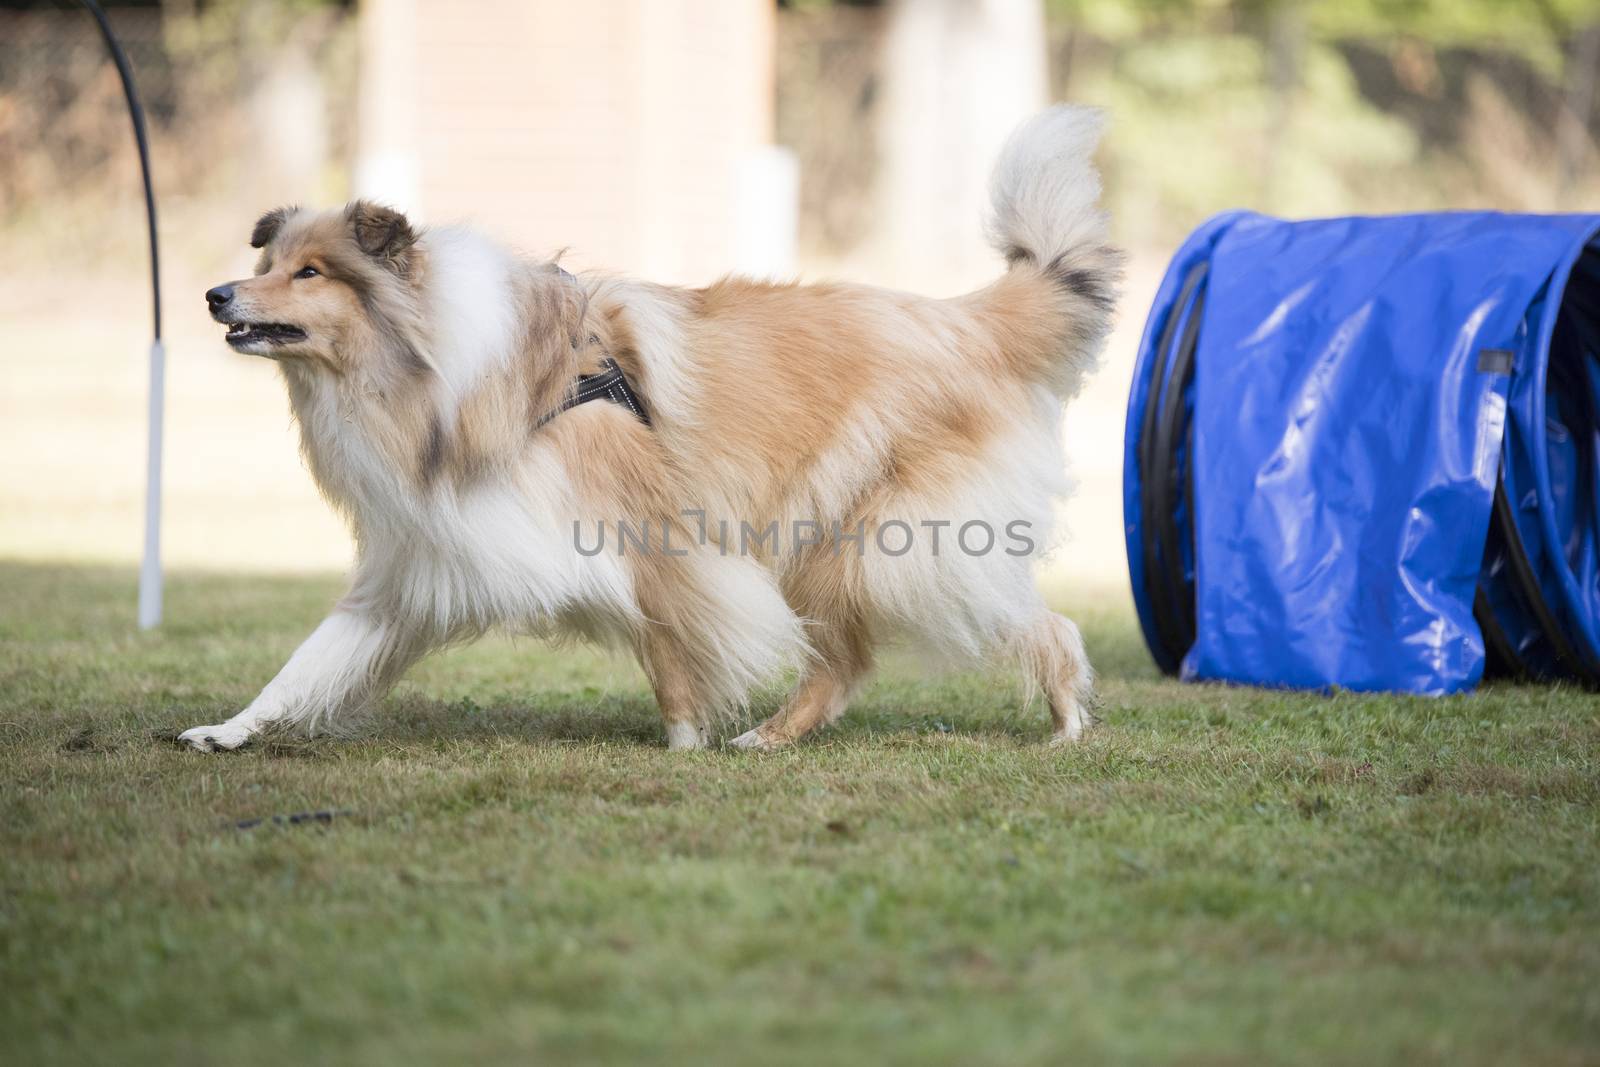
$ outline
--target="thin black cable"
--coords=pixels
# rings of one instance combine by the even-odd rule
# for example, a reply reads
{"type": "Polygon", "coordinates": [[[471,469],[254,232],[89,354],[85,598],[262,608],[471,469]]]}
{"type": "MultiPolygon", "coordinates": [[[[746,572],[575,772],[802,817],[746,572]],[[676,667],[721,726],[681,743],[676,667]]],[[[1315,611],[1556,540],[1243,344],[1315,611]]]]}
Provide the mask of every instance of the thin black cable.
{"type": "Polygon", "coordinates": [[[96,0],[79,0],[96,21],[119,74],[133,125],[142,174],[148,227],[152,278],[154,339],[159,342],[162,335],[159,261],[156,210],[144,113],[137,91],[130,62],[113,32],[106,14],[96,0]]]}
{"type": "Polygon", "coordinates": [[[1152,650],[1162,672],[1174,675],[1194,636],[1192,589],[1184,596],[1180,558],[1172,559],[1176,552],[1176,531],[1172,530],[1175,488],[1168,468],[1176,442],[1162,416],[1165,398],[1178,394],[1177,412],[1182,410],[1181,391],[1186,387],[1185,372],[1192,374],[1192,353],[1200,308],[1194,294],[1208,274],[1209,262],[1203,261],[1190,270],[1158,340],[1142,421],[1139,454],[1141,480],[1141,555],[1144,562],[1145,590],[1160,647],[1152,650]],[[1187,310],[1189,317],[1182,344],[1173,350],[1178,325],[1187,310]]]}
{"type": "Polygon", "coordinates": [[[1174,623],[1178,634],[1181,657],[1194,644],[1197,624],[1194,584],[1184,572],[1184,562],[1178,539],[1177,510],[1187,497],[1189,504],[1189,530],[1191,554],[1193,550],[1195,529],[1194,501],[1191,493],[1193,442],[1184,398],[1193,384],[1199,328],[1206,304],[1206,289],[1203,284],[1197,291],[1170,369],[1170,380],[1156,442],[1157,454],[1165,459],[1165,484],[1164,513],[1157,516],[1169,600],[1175,607],[1174,623]],[[1179,465],[1172,462],[1181,446],[1184,451],[1184,463],[1179,465]]]}
{"type": "Polygon", "coordinates": [[[1600,673],[1568,640],[1565,632],[1550,609],[1522,540],[1505,487],[1503,473],[1496,487],[1493,510],[1493,518],[1501,540],[1505,547],[1512,580],[1511,585],[1533,617],[1540,631],[1550,645],[1557,663],[1588,688],[1600,688],[1600,673]]]}
{"type": "Polygon", "coordinates": [[[1497,618],[1481,581],[1474,593],[1473,615],[1480,628],[1484,640],[1486,657],[1484,678],[1508,678],[1518,681],[1526,681],[1534,678],[1535,674],[1521,658],[1497,618]]]}

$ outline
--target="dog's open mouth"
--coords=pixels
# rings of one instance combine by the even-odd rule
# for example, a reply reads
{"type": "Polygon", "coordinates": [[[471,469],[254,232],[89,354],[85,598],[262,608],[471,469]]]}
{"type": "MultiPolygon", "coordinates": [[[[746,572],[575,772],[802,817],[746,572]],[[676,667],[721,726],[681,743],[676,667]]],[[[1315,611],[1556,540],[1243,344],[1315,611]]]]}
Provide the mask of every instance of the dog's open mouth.
{"type": "Polygon", "coordinates": [[[288,324],[274,323],[229,323],[225,339],[231,345],[239,345],[252,343],[266,343],[280,345],[298,342],[307,339],[306,331],[288,324]]]}

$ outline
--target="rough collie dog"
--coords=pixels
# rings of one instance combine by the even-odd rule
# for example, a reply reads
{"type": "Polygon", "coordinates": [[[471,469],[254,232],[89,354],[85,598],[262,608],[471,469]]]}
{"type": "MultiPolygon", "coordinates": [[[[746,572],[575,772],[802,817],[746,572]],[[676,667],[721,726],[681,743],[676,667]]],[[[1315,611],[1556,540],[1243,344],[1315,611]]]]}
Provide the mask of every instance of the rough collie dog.
{"type": "Polygon", "coordinates": [[[992,239],[1010,267],[988,288],[945,301],[851,285],[800,286],[729,279],[695,290],[565,272],[552,262],[521,259],[465,228],[416,229],[398,212],[362,201],[330,212],[275,209],[257,223],[250,243],[263,250],[254,276],[206,293],[233,349],[279,362],[315,481],[352,527],[358,554],[349,591],[251,704],[225,723],[186,730],[181,739],[198,750],[234,749],[268,726],[315,726],[375,699],[427,651],[498,628],[616,642],[634,650],[654,690],[670,748],[700,748],[755,687],[797,669],[799,682],[779,712],[730,742],[741,748],[778,748],[839,717],[871,668],[874,647],[889,636],[910,636],[963,659],[1004,653],[1020,662],[1047,696],[1057,742],[1083,732],[1092,677],[1077,627],[1045,607],[1031,573],[1048,542],[1053,499],[1065,489],[1058,432],[1061,410],[1096,361],[1108,328],[1119,271],[1090,158],[1101,128],[1097,113],[1062,106],[1032,119],[1010,139],[992,177],[992,239]]]}

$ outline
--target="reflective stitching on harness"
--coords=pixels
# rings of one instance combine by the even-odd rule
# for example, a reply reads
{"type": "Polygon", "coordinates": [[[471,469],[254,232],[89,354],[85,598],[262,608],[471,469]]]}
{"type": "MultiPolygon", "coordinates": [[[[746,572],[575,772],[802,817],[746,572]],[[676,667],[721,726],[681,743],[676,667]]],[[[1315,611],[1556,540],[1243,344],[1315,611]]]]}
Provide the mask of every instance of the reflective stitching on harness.
{"type": "Polygon", "coordinates": [[[627,385],[625,379],[621,377],[619,368],[619,376],[615,384],[607,393],[614,402],[622,402],[638,417],[643,421],[649,422],[635,403],[634,397],[627,385]]]}
{"type": "MultiPolygon", "coordinates": [[[[602,361],[602,371],[596,374],[580,376],[570,388],[571,392],[557,407],[539,418],[534,428],[540,428],[565,411],[580,404],[604,397],[612,402],[626,406],[639,420],[649,426],[650,420],[643,406],[631,388],[621,367],[612,357],[607,356],[602,361]]],[[[591,344],[598,339],[590,336],[591,344]]]]}

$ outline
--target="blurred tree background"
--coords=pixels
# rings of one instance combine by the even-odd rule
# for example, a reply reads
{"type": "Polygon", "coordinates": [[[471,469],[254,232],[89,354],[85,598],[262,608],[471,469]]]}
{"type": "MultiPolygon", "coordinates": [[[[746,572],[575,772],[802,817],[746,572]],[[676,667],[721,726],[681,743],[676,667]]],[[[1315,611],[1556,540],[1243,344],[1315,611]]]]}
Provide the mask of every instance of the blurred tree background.
{"type": "MultiPolygon", "coordinates": [[[[1122,240],[1133,246],[1170,246],[1208,214],[1238,205],[1292,216],[1470,208],[1542,211],[1600,208],[1600,184],[1595,173],[1597,68],[1600,64],[1600,0],[1047,0],[1045,7],[1051,97],[1102,104],[1114,117],[1105,157],[1108,197],[1122,240]]],[[[861,232],[871,174],[870,134],[880,37],[891,5],[795,0],[780,23],[779,137],[799,149],[806,179],[803,241],[811,247],[835,247],[861,232]]]]}
{"type": "MultiPolygon", "coordinates": [[[[1600,0],[1021,0],[1042,9],[1050,96],[1104,105],[1115,118],[1105,155],[1108,195],[1124,243],[1165,248],[1214,211],[1238,205],[1293,215],[1455,208],[1558,210],[1600,207],[1595,161],[1600,55],[1600,0]]],[[[135,62],[153,120],[163,193],[198,211],[209,191],[238,190],[241,171],[289,166],[312,171],[329,200],[345,194],[353,165],[358,4],[320,0],[172,0],[107,4],[135,62]],[[285,161],[261,150],[259,131],[275,122],[317,125],[308,158],[285,161]]],[[[67,2],[0,2],[0,225],[15,241],[37,232],[56,249],[98,257],[111,237],[94,223],[101,210],[136,194],[116,81],[85,18],[67,2]]],[[[838,259],[869,235],[877,167],[884,42],[895,2],[790,0],[778,4],[776,137],[798,154],[802,176],[801,249],[813,259],[838,259]]]]}

